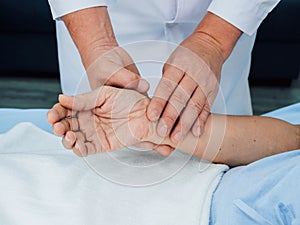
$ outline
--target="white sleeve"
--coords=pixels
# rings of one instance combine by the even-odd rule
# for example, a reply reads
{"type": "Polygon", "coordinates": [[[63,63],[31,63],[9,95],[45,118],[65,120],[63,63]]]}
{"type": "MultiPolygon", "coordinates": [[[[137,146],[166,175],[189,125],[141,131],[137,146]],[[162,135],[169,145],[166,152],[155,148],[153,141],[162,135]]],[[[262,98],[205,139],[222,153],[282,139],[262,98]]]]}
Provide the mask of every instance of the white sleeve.
{"type": "Polygon", "coordinates": [[[72,12],[87,8],[99,6],[107,6],[107,0],[74,0],[70,1],[66,0],[48,0],[51,10],[53,18],[54,19],[58,19],[64,15],[65,15],[72,12]]]}
{"type": "Polygon", "coordinates": [[[261,23],[271,10],[278,4],[280,0],[213,0],[208,9],[211,12],[222,18],[241,30],[242,31],[247,34],[250,35],[254,34],[261,23]]]}

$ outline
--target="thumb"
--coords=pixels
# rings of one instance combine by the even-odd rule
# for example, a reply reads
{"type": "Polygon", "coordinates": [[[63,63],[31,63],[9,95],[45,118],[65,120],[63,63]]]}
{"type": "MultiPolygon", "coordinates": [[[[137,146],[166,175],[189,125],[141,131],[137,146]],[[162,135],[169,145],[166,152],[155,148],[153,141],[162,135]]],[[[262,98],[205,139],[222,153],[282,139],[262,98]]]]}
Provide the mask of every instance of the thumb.
{"type": "Polygon", "coordinates": [[[116,86],[118,87],[130,89],[133,89],[141,93],[146,93],[149,89],[150,85],[149,84],[146,80],[142,78],[136,73],[130,71],[125,68],[120,68],[106,83],[106,85],[116,86]]]}
{"type": "Polygon", "coordinates": [[[69,109],[77,111],[88,110],[90,110],[100,106],[104,103],[107,97],[107,91],[109,87],[102,86],[92,91],[78,95],[75,96],[59,95],[59,103],[63,106],[69,109]]]}

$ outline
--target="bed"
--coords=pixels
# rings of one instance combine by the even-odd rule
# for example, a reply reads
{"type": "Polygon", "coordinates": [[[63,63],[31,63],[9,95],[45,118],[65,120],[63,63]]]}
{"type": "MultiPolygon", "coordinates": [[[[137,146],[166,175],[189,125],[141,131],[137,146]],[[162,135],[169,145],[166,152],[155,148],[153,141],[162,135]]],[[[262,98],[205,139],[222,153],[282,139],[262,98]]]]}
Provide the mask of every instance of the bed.
{"type": "MultiPolygon", "coordinates": [[[[280,154],[260,160],[249,165],[229,169],[223,165],[211,168],[210,178],[200,173],[190,173],[197,170],[198,160],[191,158],[196,163],[187,163],[178,175],[170,176],[166,181],[156,185],[147,179],[159,175],[152,172],[149,176],[141,171],[137,179],[146,179],[150,185],[129,186],[122,183],[116,184],[110,175],[118,174],[119,178],[128,176],[125,169],[114,170],[112,164],[106,164],[107,176],[97,176],[97,170],[92,173],[83,172],[85,168],[98,161],[81,161],[70,152],[63,150],[58,138],[51,134],[51,127],[46,120],[47,109],[0,109],[0,156],[1,160],[0,171],[1,180],[0,209],[0,224],[89,224],[162,224],[231,224],[299,224],[300,210],[299,192],[300,180],[300,150],[280,154]],[[3,140],[4,135],[10,135],[10,141],[3,140]],[[26,148],[17,148],[23,143],[27,143],[26,148]],[[37,148],[40,151],[30,151],[37,148]],[[56,143],[51,146],[52,140],[56,143]]],[[[292,123],[300,123],[300,103],[298,103],[266,114],[266,115],[286,120],[292,123]]],[[[143,168],[147,168],[149,162],[153,163],[158,157],[149,154],[143,168]]],[[[172,163],[161,166],[166,170],[172,168],[172,163]]],[[[127,155],[121,155],[122,159],[129,160],[127,155]]],[[[147,153],[141,152],[142,158],[147,153]]]]}

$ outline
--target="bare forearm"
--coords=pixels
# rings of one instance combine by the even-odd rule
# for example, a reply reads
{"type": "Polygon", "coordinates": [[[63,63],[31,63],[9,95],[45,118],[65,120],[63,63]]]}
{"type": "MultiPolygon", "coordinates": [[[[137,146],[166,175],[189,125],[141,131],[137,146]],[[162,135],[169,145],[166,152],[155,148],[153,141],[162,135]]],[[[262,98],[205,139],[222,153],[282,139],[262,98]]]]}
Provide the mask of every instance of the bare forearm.
{"type": "Polygon", "coordinates": [[[72,38],[78,49],[82,59],[83,63],[86,68],[93,62],[93,57],[92,53],[94,49],[100,47],[109,49],[113,46],[117,46],[117,44],[109,17],[108,12],[106,7],[93,7],[71,13],[66,15],[62,18],[67,27],[72,38]]]}
{"type": "MultiPolygon", "coordinates": [[[[184,140],[177,146],[168,138],[161,141],[152,128],[152,134],[148,141],[156,142],[154,141],[162,142],[159,144],[168,144],[183,151],[201,158],[218,163],[224,163],[230,166],[236,166],[250,163],[261,158],[283,152],[300,148],[300,127],[288,123],[281,120],[271,118],[254,116],[230,116],[211,114],[208,119],[203,135],[199,138],[197,138],[190,132],[184,140]]],[[[156,125],[150,125],[153,127],[156,125]]]]}
{"type": "Polygon", "coordinates": [[[222,53],[224,61],[226,60],[231,53],[235,45],[242,33],[240,30],[228,22],[214,14],[210,12],[209,11],[197,27],[194,32],[195,33],[199,35],[199,37],[204,38],[212,42],[212,43],[217,45],[222,53]]]}
{"type": "Polygon", "coordinates": [[[268,156],[300,148],[300,127],[288,123],[284,121],[272,118],[257,116],[228,116],[228,120],[225,135],[219,152],[214,161],[217,162],[225,163],[231,166],[243,165],[268,156]]]}

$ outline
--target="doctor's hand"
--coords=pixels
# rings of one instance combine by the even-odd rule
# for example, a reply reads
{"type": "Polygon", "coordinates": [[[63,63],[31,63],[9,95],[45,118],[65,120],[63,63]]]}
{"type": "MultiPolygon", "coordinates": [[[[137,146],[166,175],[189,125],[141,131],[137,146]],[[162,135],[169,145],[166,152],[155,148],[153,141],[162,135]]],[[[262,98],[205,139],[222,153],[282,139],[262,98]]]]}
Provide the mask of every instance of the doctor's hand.
{"type": "Polygon", "coordinates": [[[107,86],[103,86],[85,94],[79,95],[74,97],[61,95],[58,102],[48,113],[48,122],[53,124],[53,132],[57,135],[64,135],[63,140],[63,144],[67,149],[71,149],[79,156],[86,156],[92,154],[117,150],[128,146],[138,144],[148,148],[152,148],[156,146],[160,146],[158,150],[154,148],[155,150],[164,155],[170,154],[173,148],[165,144],[160,145],[161,138],[150,139],[156,142],[152,142],[148,139],[151,133],[151,125],[146,115],[146,108],[149,103],[149,99],[145,96],[135,91],[115,88],[107,86]]]}
{"type": "Polygon", "coordinates": [[[204,35],[195,33],[188,37],[172,54],[164,66],[163,71],[163,76],[156,89],[147,113],[150,120],[154,121],[159,120],[157,131],[163,138],[171,133],[172,140],[177,142],[181,141],[192,127],[192,131],[195,136],[200,136],[207,118],[210,112],[210,108],[217,94],[220,80],[221,70],[224,58],[216,42],[210,39],[204,35]]]}
{"type": "Polygon", "coordinates": [[[137,69],[132,59],[125,50],[118,46],[111,23],[107,8],[103,6],[104,7],[94,7],[81,10],[70,13],[62,17],[65,24],[80,54],[82,62],[86,70],[91,88],[94,89],[103,85],[134,89],[145,95],[149,88],[148,82],[141,78],[137,69]]]}
{"type": "Polygon", "coordinates": [[[218,92],[222,66],[235,44],[241,32],[236,28],[222,19],[209,12],[193,33],[179,45],[171,55],[167,61],[163,68],[163,75],[161,80],[148,107],[147,114],[148,118],[152,121],[158,121],[157,131],[162,137],[169,136],[176,143],[180,142],[190,130],[198,138],[203,132],[206,121],[210,112],[211,107],[218,92]]]}
{"type": "Polygon", "coordinates": [[[146,95],[149,88],[149,84],[147,81],[140,77],[138,70],[135,65],[132,59],[126,51],[122,48],[118,46],[109,46],[107,45],[103,46],[97,45],[99,46],[95,47],[88,51],[88,56],[84,57],[87,61],[86,65],[89,65],[86,70],[91,88],[95,89],[103,85],[136,90],[137,91],[145,95],[146,95]]]}

